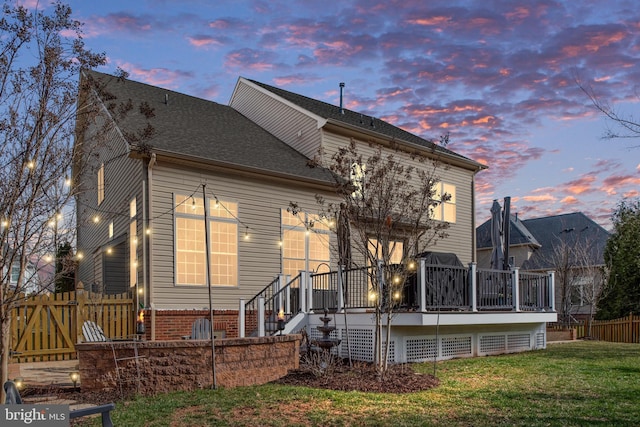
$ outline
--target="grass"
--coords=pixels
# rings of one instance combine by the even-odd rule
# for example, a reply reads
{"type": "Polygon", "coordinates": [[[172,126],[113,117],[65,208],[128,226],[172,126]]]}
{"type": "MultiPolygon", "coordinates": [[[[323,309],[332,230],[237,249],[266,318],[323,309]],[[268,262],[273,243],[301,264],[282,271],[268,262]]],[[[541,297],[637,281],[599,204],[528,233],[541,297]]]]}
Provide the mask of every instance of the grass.
{"type": "MultiPolygon", "coordinates": [[[[332,391],[270,384],[259,386],[191,392],[179,392],[118,403],[113,419],[115,425],[130,426],[387,426],[634,426],[640,425],[640,346],[636,344],[621,344],[592,341],[550,345],[546,350],[499,356],[445,361],[437,363],[437,375],[442,384],[435,389],[411,394],[382,394],[332,391]]],[[[415,371],[433,373],[433,364],[412,364],[415,371]]]]}

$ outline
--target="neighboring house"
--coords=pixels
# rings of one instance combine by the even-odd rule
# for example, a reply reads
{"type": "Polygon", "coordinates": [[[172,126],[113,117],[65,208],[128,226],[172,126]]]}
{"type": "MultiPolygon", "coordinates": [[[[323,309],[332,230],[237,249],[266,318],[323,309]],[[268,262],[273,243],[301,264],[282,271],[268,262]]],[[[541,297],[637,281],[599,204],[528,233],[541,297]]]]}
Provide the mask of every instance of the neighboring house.
{"type": "Polygon", "coordinates": [[[28,259],[26,262],[25,269],[21,279],[20,276],[20,265],[18,260],[12,262],[10,274],[6,269],[2,272],[3,276],[8,276],[10,289],[18,289],[28,295],[40,292],[41,288],[36,265],[28,259]],[[20,284],[17,283],[20,278],[20,284]]]}
{"type": "MultiPolygon", "coordinates": [[[[335,235],[320,221],[316,195],[334,199],[333,178],[326,169],[309,167],[308,160],[320,154],[328,156],[348,142],[393,144],[439,158],[446,166],[440,183],[452,197],[435,218],[449,222],[448,239],[438,241],[436,251],[454,253],[466,266],[475,259],[474,176],[485,166],[381,120],[240,77],[231,98],[230,107],[153,86],[89,71],[81,77],[101,82],[103,90],[80,94],[104,105],[103,115],[94,122],[78,124],[77,153],[90,167],[76,167],[78,230],[78,253],[83,255],[76,277],[87,285],[112,293],[135,289],[141,303],[151,311],[153,340],[189,334],[187,330],[168,335],[165,323],[175,321],[175,316],[208,307],[205,260],[209,259],[213,307],[220,320],[215,327],[230,336],[242,336],[252,320],[245,321],[243,304],[270,289],[285,291],[277,297],[286,301],[289,322],[285,333],[307,326],[314,335],[317,318],[308,314],[321,307],[314,303],[327,292],[333,292],[333,307],[342,300],[333,280],[307,293],[306,289],[322,274],[335,274],[338,262],[329,247],[335,246],[335,235]],[[125,118],[109,113],[109,106],[118,101],[130,102],[134,106],[125,118]],[[126,139],[148,123],[154,128],[150,138],[129,144],[126,139]],[[104,122],[113,124],[105,140],[93,145],[98,127],[104,122]],[[286,211],[292,201],[300,205],[303,221],[286,211]],[[206,234],[210,235],[210,257],[204,251],[206,234]],[[313,233],[308,233],[308,223],[314,222],[313,233]],[[204,202],[208,208],[206,233],[204,202]]],[[[555,314],[521,310],[512,297],[495,303],[515,310],[512,314],[480,312],[483,308],[469,292],[475,285],[460,280],[455,312],[450,316],[414,312],[398,320],[398,335],[394,335],[395,361],[416,361],[436,351],[439,358],[544,347],[544,322],[555,320],[555,314]],[[460,315],[459,310],[477,311],[476,316],[460,315]],[[435,325],[440,325],[441,338],[436,338],[435,325]]],[[[361,350],[366,360],[373,335],[371,316],[361,304],[349,323],[367,349],[361,350]]],[[[424,274],[420,273],[417,284],[423,298],[416,301],[417,309],[425,312],[436,308],[424,291],[424,274]]],[[[347,333],[338,323],[337,333],[347,333]]]]}
{"type": "MultiPolygon", "coordinates": [[[[510,216],[510,243],[509,248],[510,264],[523,270],[540,272],[555,271],[555,298],[559,319],[563,321],[582,319],[593,314],[593,303],[602,285],[602,267],[604,267],[604,249],[610,233],[581,212],[524,220],[515,215],[510,216]]],[[[491,234],[491,220],[477,227],[477,262],[479,268],[489,268],[492,249],[491,234]]]]}

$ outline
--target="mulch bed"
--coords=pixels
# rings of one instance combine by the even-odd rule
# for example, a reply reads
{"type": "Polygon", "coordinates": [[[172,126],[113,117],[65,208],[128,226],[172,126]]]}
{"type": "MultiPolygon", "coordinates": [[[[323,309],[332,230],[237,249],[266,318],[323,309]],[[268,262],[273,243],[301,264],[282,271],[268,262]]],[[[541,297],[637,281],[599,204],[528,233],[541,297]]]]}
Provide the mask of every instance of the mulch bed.
{"type": "Polygon", "coordinates": [[[293,371],[273,383],[345,391],[353,391],[383,393],[411,393],[430,389],[439,385],[439,380],[432,375],[417,373],[408,365],[403,364],[389,365],[388,371],[382,379],[378,374],[373,364],[358,362],[351,367],[346,364],[342,364],[334,367],[322,375],[315,375],[311,371],[303,369],[293,371]]]}

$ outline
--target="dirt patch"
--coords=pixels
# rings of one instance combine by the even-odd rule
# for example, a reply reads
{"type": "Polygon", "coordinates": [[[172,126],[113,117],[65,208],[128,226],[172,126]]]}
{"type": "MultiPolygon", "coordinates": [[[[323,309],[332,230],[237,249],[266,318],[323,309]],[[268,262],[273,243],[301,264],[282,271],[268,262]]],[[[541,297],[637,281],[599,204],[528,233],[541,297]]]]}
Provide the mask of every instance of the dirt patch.
{"type": "Polygon", "coordinates": [[[390,365],[387,373],[382,378],[377,372],[373,364],[358,363],[351,367],[346,364],[336,366],[331,373],[318,376],[306,370],[293,371],[286,376],[274,382],[274,383],[344,391],[355,391],[381,393],[411,393],[430,389],[439,385],[439,380],[431,375],[427,374],[416,373],[409,365],[400,364],[396,365],[390,365]]]}

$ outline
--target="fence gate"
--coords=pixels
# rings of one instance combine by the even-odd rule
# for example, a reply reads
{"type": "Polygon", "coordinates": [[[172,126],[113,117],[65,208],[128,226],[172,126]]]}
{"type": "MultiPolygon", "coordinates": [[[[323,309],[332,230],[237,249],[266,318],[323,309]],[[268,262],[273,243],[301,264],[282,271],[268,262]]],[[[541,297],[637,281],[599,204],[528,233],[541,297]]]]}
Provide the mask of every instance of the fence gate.
{"type": "Polygon", "coordinates": [[[112,338],[131,337],[135,332],[134,300],[130,293],[115,295],[105,295],[79,290],[78,291],[26,297],[19,306],[14,308],[11,313],[11,340],[12,362],[27,362],[69,360],[77,358],[75,344],[83,340],[81,327],[85,321],[90,320],[101,326],[106,336],[112,338]]]}

